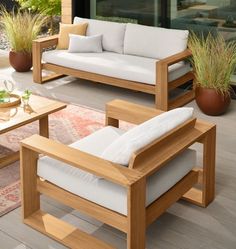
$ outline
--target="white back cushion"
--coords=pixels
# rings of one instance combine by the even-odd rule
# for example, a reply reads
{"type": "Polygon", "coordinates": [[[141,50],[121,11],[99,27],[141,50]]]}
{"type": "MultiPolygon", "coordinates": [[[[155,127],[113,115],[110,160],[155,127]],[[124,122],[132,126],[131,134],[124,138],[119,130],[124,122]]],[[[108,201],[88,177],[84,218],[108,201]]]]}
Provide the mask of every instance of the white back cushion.
{"type": "Polygon", "coordinates": [[[70,37],[69,44],[68,53],[100,53],[103,51],[102,48],[102,35],[86,36],[77,35],[73,34],[69,34],[69,39],[70,37]]]}
{"type": "Polygon", "coordinates": [[[135,24],[128,23],[126,29],[124,43],[124,53],[127,54],[148,57],[158,59],[162,59],[180,52],[184,51],[187,47],[187,43],[188,39],[189,31],[185,30],[165,29],[166,28],[153,27],[135,24]]]}
{"type": "Polygon", "coordinates": [[[122,135],[113,142],[105,150],[102,154],[101,157],[106,160],[119,164],[123,165],[128,166],[131,157],[134,152],[144,147],[159,138],[186,121],[192,117],[193,113],[193,108],[178,108],[173,110],[166,112],[147,121],[133,128],[122,135]]]}
{"type": "Polygon", "coordinates": [[[103,35],[102,43],[103,47],[103,50],[113,52],[119,53],[123,53],[124,42],[124,38],[126,26],[126,24],[97,20],[91,19],[87,19],[76,17],[74,19],[74,24],[88,22],[87,32],[86,35],[89,36],[101,34],[103,35]]]}

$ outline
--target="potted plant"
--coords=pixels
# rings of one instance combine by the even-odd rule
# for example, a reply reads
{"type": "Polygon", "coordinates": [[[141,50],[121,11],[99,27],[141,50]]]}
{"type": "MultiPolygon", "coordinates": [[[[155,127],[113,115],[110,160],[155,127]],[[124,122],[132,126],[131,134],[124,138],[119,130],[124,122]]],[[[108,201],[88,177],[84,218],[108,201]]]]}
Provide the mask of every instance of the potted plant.
{"type": "Polygon", "coordinates": [[[195,34],[192,34],[189,41],[189,47],[192,52],[192,62],[194,69],[195,78],[196,86],[196,101],[199,107],[205,114],[210,115],[220,115],[224,113],[227,109],[231,101],[230,95],[231,85],[230,87],[231,77],[235,69],[236,61],[236,43],[235,41],[227,43],[222,36],[218,34],[214,37],[210,32],[206,38],[196,36],[195,34]]]}
{"type": "Polygon", "coordinates": [[[16,71],[20,72],[24,72],[29,71],[32,66],[32,40],[36,39],[42,27],[46,20],[46,17],[41,15],[32,15],[28,10],[21,11],[17,11],[13,10],[12,12],[8,12],[4,7],[1,7],[0,13],[1,19],[1,25],[7,36],[11,47],[11,50],[9,54],[9,60],[11,65],[16,71]]]}

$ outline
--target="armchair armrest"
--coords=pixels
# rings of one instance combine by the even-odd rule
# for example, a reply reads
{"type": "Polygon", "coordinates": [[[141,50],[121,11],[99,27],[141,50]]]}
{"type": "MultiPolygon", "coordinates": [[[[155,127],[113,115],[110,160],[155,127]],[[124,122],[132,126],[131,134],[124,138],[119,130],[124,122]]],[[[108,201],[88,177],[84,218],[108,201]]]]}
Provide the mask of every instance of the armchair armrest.
{"type": "Polygon", "coordinates": [[[32,153],[43,154],[55,159],[63,162],[80,169],[90,173],[104,178],[117,184],[127,187],[133,184],[141,178],[141,174],[136,170],[130,169],[120,165],[116,164],[110,162],[79,150],[62,144],[58,142],[42,137],[38,135],[34,135],[24,140],[21,143],[21,153],[23,154],[24,148],[28,149],[32,151],[32,153]]]}
{"type": "Polygon", "coordinates": [[[109,125],[117,127],[119,126],[119,122],[120,120],[128,122],[135,124],[139,124],[144,122],[149,119],[150,119],[155,116],[159,115],[164,112],[163,111],[156,109],[136,104],[122,100],[117,99],[112,101],[111,101],[106,104],[106,125],[109,125]]]}
{"type": "Polygon", "coordinates": [[[191,56],[192,56],[192,52],[188,49],[187,49],[184,51],[176,54],[163,59],[157,62],[157,66],[159,64],[164,64],[168,66],[172,65],[181,61],[191,56]]]}

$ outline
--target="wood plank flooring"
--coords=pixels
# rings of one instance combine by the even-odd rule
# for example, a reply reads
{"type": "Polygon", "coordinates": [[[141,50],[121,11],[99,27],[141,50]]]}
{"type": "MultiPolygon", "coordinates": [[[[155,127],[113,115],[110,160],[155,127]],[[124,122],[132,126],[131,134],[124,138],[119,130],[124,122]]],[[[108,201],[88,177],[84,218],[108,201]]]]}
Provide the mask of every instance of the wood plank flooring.
{"type": "MultiPolygon", "coordinates": [[[[195,107],[195,116],[210,121],[217,123],[217,152],[216,185],[216,200],[206,209],[200,208],[182,201],[175,204],[170,209],[148,228],[147,233],[147,249],[236,249],[236,101],[234,100],[228,113],[220,117],[210,117],[201,113],[197,107],[194,101],[187,105],[195,107]]],[[[69,77],[61,79],[42,85],[32,84],[31,73],[22,74],[14,72],[11,68],[0,68],[0,78],[6,78],[11,79],[16,82],[19,89],[30,88],[33,92],[47,96],[60,99],[72,103],[80,104],[101,110],[104,110],[105,103],[110,100],[116,98],[120,98],[150,106],[154,106],[154,99],[149,95],[108,86],[101,85],[79,80],[69,77]]],[[[0,218],[0,249],[63,249],[65,247],[21,223],[20,208],[19,208],[0,218]]],[[[42,209],[73,224],[86,232],[114,245],[119,249],[126,249],[126,236],[121,232],[75,211],[42,195],[42,209]]],[[[201,152],[197,160],[201,161],[201,152]]],[[[194,146],[198,151],[200,146],[194,146]]]]}

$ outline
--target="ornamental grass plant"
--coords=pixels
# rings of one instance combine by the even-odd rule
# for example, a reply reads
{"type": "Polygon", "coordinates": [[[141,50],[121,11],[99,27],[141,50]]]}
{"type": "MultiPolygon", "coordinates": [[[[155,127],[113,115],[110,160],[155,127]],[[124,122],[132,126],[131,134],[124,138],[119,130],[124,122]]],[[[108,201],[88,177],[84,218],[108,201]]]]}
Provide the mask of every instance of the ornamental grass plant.
{"type": "Polygon", "coordinates": [[[194,68],[194,72],[197,86],[204,88],[214,89],[218,92],[224,94],[228,94],[230,90],[231,77],[235,69],[236,63],[236,41],[226,42],[222,36],[223,35],[218,34],[214,37],[210,32],[206,38],[200,37],[193,33],[192,32],[188,45],[193,54],[191,61],[194,68]]]}
{"type": "Polygon", "coordinates": [[[32,14],[27,10],[19,11],[14,9],[12,12],[8,12],[5,8],[1,6],[0,9],[0,24],[5,32],[10,44],[12,51],[19,52],[32,53],[32,43],[34,39],[36,39],[40,32],[42,27],[45,23],[47,18],[43,15],[36,14],[32,14]]]}

